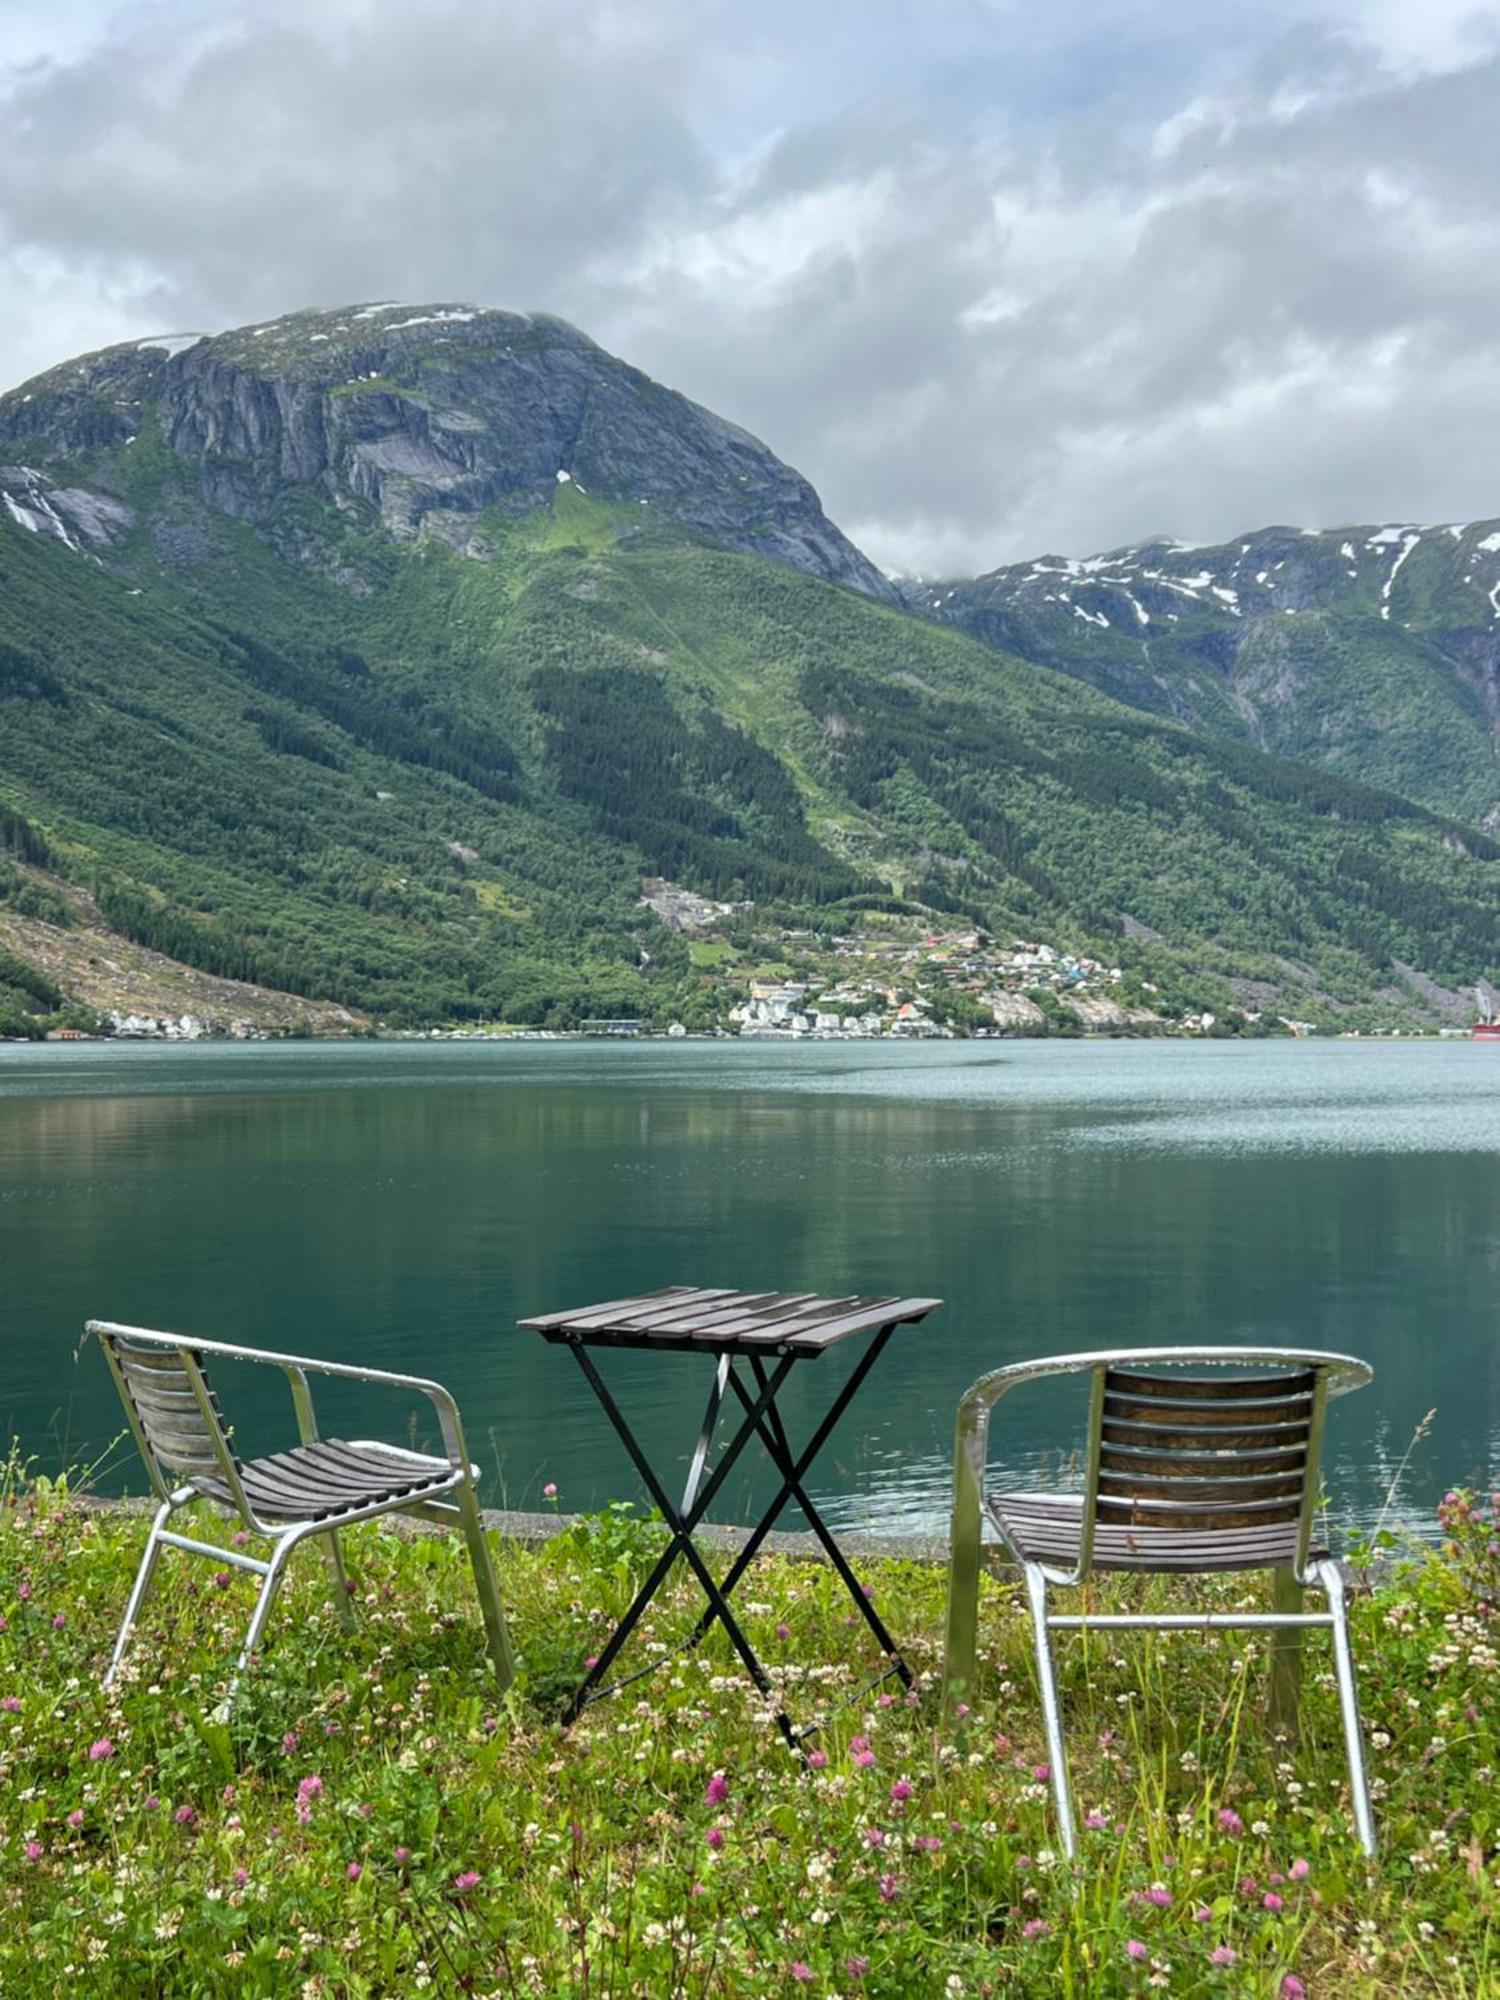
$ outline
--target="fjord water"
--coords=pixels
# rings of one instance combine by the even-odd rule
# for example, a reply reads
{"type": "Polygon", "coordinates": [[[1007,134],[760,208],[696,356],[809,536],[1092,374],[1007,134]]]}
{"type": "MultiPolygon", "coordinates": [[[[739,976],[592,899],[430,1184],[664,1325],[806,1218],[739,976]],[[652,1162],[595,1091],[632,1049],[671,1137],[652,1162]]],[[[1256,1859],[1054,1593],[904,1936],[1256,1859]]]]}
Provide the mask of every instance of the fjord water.
{"type": "MultiPolygon", "coordinates": [[[[1089,1347],[1187,1342],[1334,1347],[1372,1361],[1377,1381],[1332,1413],[1328,1479],[1344,1514],[1377,1519],[1416,1425],[1437,1411],[1402,1480],[1396,1511],[1418,1521],[1445,1484],[1489,1478],[1500,1441],[1500,1050],[1463,1044],[1048,1043],[915,1045],[535,1044],[0,1047],[0,1424],[46,1467],[91,1460],[120,1436],[121,1416],[101,1357],[77,1342],[85,1318],[100,1316],[438,1376],[457,1393],[491,1501],[534,1507],[550,1481],[567,1511],[638,1495],[634,1474],[568,1353],[514,1329],[518,1316],[679,1282],[761,1289],[936,1294],[948,1302],[922,1326],[899,1331],[820,1462],[813,1485],[836,1523],[932,1529],[944,1520],[954,1404],[976,1375],[1006,1360],[1089,1347]]],[[[708,1381],[702,1359],[619,1354],[603,1362],[659,1468],[685,1466],[708,1381]]],[[[1055,1399],[1016,1397],[996,1414],[995,1461],[1028,1471],[1056,1469],[1076,1429],[1055,1399]]],[[[279,1377],[253,1370],[221,1382],[247,1451],[291,1441],[279,1377]]],[[[435,1437],[421,1410],[363,1391],[329,1410],[337,1434],[435,1437]]],[[[794,1374],[788,1413],[805,1425],[858,1354],[852,1345],[794,1374]]],[[[141,1470],[117,1443],[102,1483],[141,1490],[141,1470]]],[[[749,1478],[726,1488],[721,1517],[746,1513],[749,1478]]]]}

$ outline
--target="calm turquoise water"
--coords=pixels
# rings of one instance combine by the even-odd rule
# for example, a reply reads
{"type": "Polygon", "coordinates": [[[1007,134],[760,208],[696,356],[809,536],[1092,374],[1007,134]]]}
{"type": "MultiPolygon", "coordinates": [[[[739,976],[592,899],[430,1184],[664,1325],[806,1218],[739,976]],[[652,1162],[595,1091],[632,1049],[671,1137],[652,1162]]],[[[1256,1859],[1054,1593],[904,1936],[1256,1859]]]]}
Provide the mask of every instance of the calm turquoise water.
{"type": "MultiPolygon", "coordinates": [[[[953,1407],[973,1377],[1001,1361],[1071,1348],[1194,1340],[1328,1346],[1368,1357],[1377,1383],[1333,1412],[1329,1480],[1343,1513],[1374,1517],[1419,1419],[1438,1413],[1402,1484],[1402,1512],[1417,1514],[1445,1483],[1489,1477],[1500,1448],[1500,1050],[1466,1044],[1040,1044],[915,1046],[626,1045],[0,1048],[0,1423],[46,1463],[90,1458],[119,1434],[120,1415],[102,1360],[76,1343],[85,1317],[103,1316],[436,1374],[456,1390],[494,1498],[531,1506],[550,1478],[568,1509],[635,1494],[633,1474],[567,1355],[513,1329],[517,1316],[678,1281],[752,1288],[933,1293],[949,1302],[924,1325],[898,1334],[818,1469],[834,1520],[931,1527],[944,1517],[953,1407]]],[[[701,1361],[614,1355],[606,1360],[659,1465],[685,1462],[706,1382],[701,1361]]],[[[996,1418],[996,1455],[1015,1465],[1057,1461],[1074,1434],[1063,1408],[1015,1400],[996,1418]]],[[[273,1377],[222,1382],[249,1450],[284,1441],[273,1377]]],[[[402,1436],[410,1414],[401,1402],[332,1407],[327,1429],[402,1436]]],[[[855,1354],[848,1348],[794,1376],[809,1414],[855,1354]]],[[[139,1490],[140,1471],[118,1452],[119,1477],[139,1490]]]]}

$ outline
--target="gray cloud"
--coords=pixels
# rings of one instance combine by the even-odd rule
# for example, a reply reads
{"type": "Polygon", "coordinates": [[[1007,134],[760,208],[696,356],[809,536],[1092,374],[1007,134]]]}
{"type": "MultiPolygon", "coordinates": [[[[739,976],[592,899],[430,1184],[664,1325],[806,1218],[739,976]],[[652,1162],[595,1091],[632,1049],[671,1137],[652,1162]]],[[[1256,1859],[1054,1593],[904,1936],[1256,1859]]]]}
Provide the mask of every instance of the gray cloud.
{"type": "Polygon", "coordinates": [[[1459,0],[1221,10],[1092,0],[1059,25],[1006,0],[889,0],[874,12],[832,6],[804,45],[782,0],[756,16],[681,0],[510,0],[503,6],[334,0],[301,18],[279,0],[222,0],[218,6],[136,8],[51,60],[0,69],[0,278],[15,301],[0,332],[0,378],[13,379],[111,337],[254,320],[307,303],[456,296],[563,312],[620,353],[756,431],[816,481],[833,516],[887,565],[959,572],[1047,548],[1078,552],[1165,531],[1207,541],[1262,523],[1500,514],[1500,208],[1500,9],[1459,0]]]}

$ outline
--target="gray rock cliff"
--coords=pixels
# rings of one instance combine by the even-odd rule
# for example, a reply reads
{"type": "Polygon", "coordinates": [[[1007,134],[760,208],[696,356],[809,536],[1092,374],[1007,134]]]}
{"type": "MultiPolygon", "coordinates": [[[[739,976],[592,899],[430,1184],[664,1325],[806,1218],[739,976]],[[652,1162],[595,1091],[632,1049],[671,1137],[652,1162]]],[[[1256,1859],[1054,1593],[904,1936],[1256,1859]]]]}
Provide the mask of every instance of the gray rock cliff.
{"type": "Polygon", "coordinates": [[[434,532],[480,556],[472,518],[487,507],[518,514],[542,504],[568,481],[596,498],[639,511],[643,528],[667,525],[728,549],[760,555],[892,603],[896,589],[827,519],[812,487],[755,438],[615,358],[563,320],[454,305],[380,305],[302,313],[211,337],[180,335],[120,346],[65,364],[0,398],[0,464],[39,468],[66,459],[74,487],[80,460],[91,468],[88,483],[110,493],[111,459],[143,436],[155,436],[197,476],[200,497],[209,508],[257,523],[271,518],[291,487],[338,506],[367,504],[398,540],[434,532]]]}

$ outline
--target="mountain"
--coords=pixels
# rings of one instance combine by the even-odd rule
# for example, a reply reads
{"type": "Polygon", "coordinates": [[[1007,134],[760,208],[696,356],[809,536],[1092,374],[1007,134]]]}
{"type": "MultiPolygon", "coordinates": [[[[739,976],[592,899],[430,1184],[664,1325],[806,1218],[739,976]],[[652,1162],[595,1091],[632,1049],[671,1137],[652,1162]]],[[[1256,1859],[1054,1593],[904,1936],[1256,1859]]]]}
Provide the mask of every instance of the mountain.
{"type": "MultiPolygon", "coordinates": [[[[488,553],[480,516],[515,517],[547,501],[555,484],[575,482],[601,500],[639,510],[646,532],[663,518],[723,546],[762,555],[890,601],[895,587],[827,520],[809,484],[746,433],[619,361],[563,320],[456,306],[378,306],[308,312],[214,337],[179,335],[121,345],[64,365],[0,399],[0,459],[119,457],[147,439],[196,472],[199,507],[260,524],[286,559],[339,576],[337,552],[308,506],[373,515],[398,544],[431,535],[481,559],[488,553]]],[[[96,550],[109,549],[132,523],[118,498],[51,484],[25,463],[0,480],[0,506],[39,530],[96,550]]],[[[177,489],[168,508],[148,510],[153,545],[168,565],[192,555],[203,528],[177,489]]]]}
{"type": "Polygon", "coordinates": [[[67,364],[0,399],[0,945],[34,966],[108,962],[101,931],[185,968],[401,1023],[488,1018],[564,1024],[595,1014],[712,1022],[749,969],[842,931],[946,911],[968,923],[1093,949],[1157,995],[1369,1024],[1439,1017],[1447,987],[1500,973],[1500,848],[1470,826],[1387,791],[1188,730],[912,613],[825,517],[810,487],[762,446],[552,321],[442,305],[307,313],[213,338],[140,343],[67,364]],[[655,877],[739,906],[725,948],[693,946],[640,901],[655,877]]]}
{"type": "Polygon", "coordinates": [[[1482,826],[1500,829],[1500,521],[1438,526],[1391,525],[1312,532],[1274,526],[1215,548],[1156,541],[1085,559],[1046,557],[997,569],[975,580],[908,587],[912,606],[1000,648],[1075,676],[1139,708],[1387,787],[1482,826]]]}

